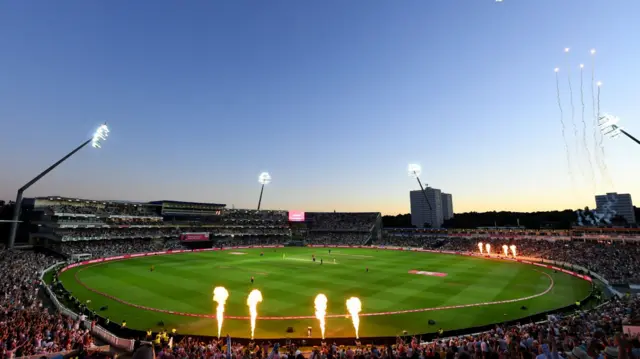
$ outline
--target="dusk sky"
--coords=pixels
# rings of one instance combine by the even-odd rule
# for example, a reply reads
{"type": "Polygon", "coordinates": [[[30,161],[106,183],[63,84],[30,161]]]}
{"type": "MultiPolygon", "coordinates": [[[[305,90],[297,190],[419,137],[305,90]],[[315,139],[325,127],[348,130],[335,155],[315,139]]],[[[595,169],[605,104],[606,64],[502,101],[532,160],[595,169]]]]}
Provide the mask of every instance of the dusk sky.
{"type": "Polygon", "coordinates": [[[422,181],[453,195],[454,212],[497,210],[533,211],[594,206],[594,192],[614,191],[631,194],[640,202],[639,146],[626,138],[603,140],[607,172],[596,166],[595,147],[588,142],[597,179],[593,180],[584,147],[574,138],[566,68],[571,66],[576,125],[581,132],[579,63],[584,63],[587,136],[592,143],[591,70],[590,48],[596,48],[596,80],[602,80],[601,109],[620,117],[624,128],[640,136],[640,20],[639,0],[540,0],[274,1],[15,1],[0,1],[0,199],[14,200],[16,189],[90,136],[93,129],[107,120],[112,135],[100,151],[88,147],[29,189],[24,196],[56,195],[96,199],[153,200],[167,199],[223,203],[240,208],[256,208],[259,192],[258,173],[269,170],[274,181],[265,189],[262,208],[315,211],[379,211],[385,214],[409,213],[409,191],[419,187],[407,174],[406,167],[411,161],[423,165],[422,181]],[[559,67],[561,98],[573,176],[569,174],[556,95],[554,68],[559,67]]]}

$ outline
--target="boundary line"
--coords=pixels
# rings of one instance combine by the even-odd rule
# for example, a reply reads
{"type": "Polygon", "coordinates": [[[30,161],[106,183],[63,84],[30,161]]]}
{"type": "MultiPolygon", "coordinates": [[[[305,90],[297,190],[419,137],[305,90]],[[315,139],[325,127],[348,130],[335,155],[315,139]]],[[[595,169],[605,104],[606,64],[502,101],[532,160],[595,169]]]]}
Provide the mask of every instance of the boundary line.
{"type": "MultiPolygon", "coordinates": [[[[545,275],[549,279],[550,283],[549,287],[542,292],[525,297],[507,300],[488,302],[436,307],[423,308],[385,312],[359,313],[361,317],[392,315],[432,311],[456,309],[494,305],[511,303],[528,300],[545,295],[551,291],[555,284],[552,276],[540,270],[533,268],[533,270],[545,275]]],[[[74,273],[74,279],[87,290],[122,304],[139,309],[155,312],[188,317],[208,318],[215,319],[216,314],[202,314],[181,312],[155,308],[134,304],[108,294],[89,287],[78,278],[78,274],[84,270],[94,266],[87,266],[80,269],[74,273]]],[[[257,320],[288,320],[311,319],[316,319],[316,316],[272,316],[262,317],[258,316],[257,320]]],[[[223,319],[238,320],[250,320],[250,316],[229,316],[225,315],[223,319]]],[[[329,314],[325,318],[342,318],[348,314],[329,314]]]]}

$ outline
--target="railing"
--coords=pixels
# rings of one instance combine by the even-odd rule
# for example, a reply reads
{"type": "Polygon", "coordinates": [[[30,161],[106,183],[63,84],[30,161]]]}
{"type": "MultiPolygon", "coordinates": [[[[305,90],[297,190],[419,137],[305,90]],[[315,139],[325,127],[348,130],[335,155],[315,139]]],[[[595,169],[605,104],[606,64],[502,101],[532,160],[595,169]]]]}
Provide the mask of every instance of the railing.
{"type": "MultiPolygon", "coordinates": [[[[131,352],[134,346],[134,340],[120,338],[114,335],[105,329],[98,325],[92,325],[92,321],[85,320],[84,323],[86,328],[91,328],[91,333],[99,338],[103,340],[111,346],[131,352]]],[[[42,271],[40,278],[41,282],[53,304],[60,313],[75,320],[79,320],[80,316],[60,303],[56,295],[51,290],[44,280],[44,274],[57,267],[67,263],[63,262],[59,262],[42,271]]]]}

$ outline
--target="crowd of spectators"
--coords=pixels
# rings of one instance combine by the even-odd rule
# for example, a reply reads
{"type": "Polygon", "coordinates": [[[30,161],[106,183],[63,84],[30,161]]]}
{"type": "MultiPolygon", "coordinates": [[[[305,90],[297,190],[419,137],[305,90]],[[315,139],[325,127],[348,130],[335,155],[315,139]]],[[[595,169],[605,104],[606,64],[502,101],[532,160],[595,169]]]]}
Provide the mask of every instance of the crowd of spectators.
{"type": "Polygon", "coordinates": [[[93,340],[88,330],[82,327],[80,321],[75,321],[45,307],[38,296],[38,291],[41,271],[54,264],[56,260],[52,257],[30,252],[0,250],[0,270],[3,274],[0,278],[0,352],[2,358],[19,357],[33,355],[41,355],[75,349],[85,348],[93,346],[93,340]]]}
{"type": "Polygon", "coordinates": [[[312,230],[335,231],[370,231],[375,224],[378,213],[347,213],[325,212],[312,212],[307,214],[307,218],[312,226],[312,230]]]}
{"type": "MultiPolygon", "coordinates": [[[[497,326],[489,332],[483,334],[436,340],[428,343],[418,343],[417,339],[404,341],[399,338],[395,346],[355,345],[348,347],[324,345],[305,354],[314,359],[434,359],[438,357],[442,359],[547,359],[595,359],[640,358],[640,343],[637,338],[617,334],[623,325],[634,323],[640,314],[640,297],[633,296],[620,299],[616,298],[592,311],[580,311],[576,315],[552,317],[549,324],[530,324],[510,326],[497,326]]],[[[0,250],[0,271],[10,274],[0,278],[0,346],[3,356],[35,355],[94,346],[93,339],[81,323],[49,311],[37,297],[40,271],[54,263],[55,259],[37,253],[0,250]]],[[[637,272],[639,246],[627,244],[587,242],[517,240],[518,250],[521,255],[534,256],[580,264],[610,278],[633,278],[637,272]]],[[[181,248],[179,240],[129,240],[86,241],[62,243],[63,251],[68,254],[89,253],[96,257],[181,248]]],[[[155,351],[158,358],[222,358],[224,342],[196,340],[187,337],[170,347],[164,346],[155,351]]],[[[421,236],[416,238],[386,235],[377,245],[410,246],[460,251],[477,251],[477,239],[452,238],[444,239],[438,236],[421,236]]],[[[277,355],[273,354],[269,343],[258,346],[232,344],[233,359],[264,359],[271,353],[271,359],[293,357],[300,359],[301,352],[293,347],[282,347],[277,355]]],[[[308,243],[327,244],[360,245],[363,237],[346,232],[325,233],[310,233],[308,243]]],[[[222,240],[220,245],[282,245],[286,239],[281,236],[245,237],[222,240]]],[[[503,244],[501,239],[492,240],[485,238],[481,241],[490,243],[497,248],[503,244]]]]}
{"type": "Polygon", "coordinates": [[[276,235],[269,236],[264,236],[254,237],[250,236],[244,237],[238,237],[223,239],[216,242],[217,247],[247,246],[262,246],[279,245],[283,245],[289,242],[290,238],[276,235]]]}
{"type": "Polygon", "coordinates": [[[151,226],[147,227],[122,227],[72,228],[60,228],[55,230],[55,233],[59,235],[64,242],[73,241],[82,241],[134,238],[179,238],[182,233],[198,233],[203,232],[210,233],[211,237],[244,236],[290,236],[291,232],[289,227],[275,226],[251,226],[229,225],[227,226],[220,226],[166,227],[151,226]]]}
{"type": "MultiPolygon", "coordinates": [[[[620,332],[623,325],[630,324],[640,313],[640,297],[627,297],[623,299],[616,298],[592,310],[577,312],[567,316],[551,315],[546,323],[518,323],[514,325],[497,325],[489,331],[479,334],[445,338],[438,337],[431,341],[423,342],[417,337],[397,337],[394,345],[378,345],[357,340],[350,346],[327,343],[302,351],[294,344],[280,346],[271,342],[253,343],[244,346],[237,343],[230,344],[231,359],[330,359],[541,359],[640,359],[640,342],[636,335],[631,336],[620,332]]],[[[156,346],[155,357],[164,359],[175,358],[203,359],[208,358],[228,358],[225,340],[185,337],[171,347],[165,344],[156,346]]],[[[146,347],[147,354],[143,357],[153,358],[151,347],[146,347]]]]}
{"type": "Polygon", "coordinates": [[[160,240],[138,239],[118,239],[114,240],[92,241],[86,241],[68,242],[62,243],[60,249],[63,253],[68,255],[89,254],[96,258],[121,255],[126,254],[139,253],[156,251],[178,249],[184,249],[179,240],[173,239],[160,240]]]}
{"type": "Polygon", "coordinates": [[[155,211],[155,206],[140,205],[129,203],[107,202],[102,202],[92,201],[92,203],[88,203],[77,201],[69,200],[69,203],[59,203],[48,206],[47,209],[55,214],[69,214],[76,215],[80,214],[89,215],[102,216],[106,217],[115,215],[122,216],[153,217],[160,217],[155,211]]]}
{"type": "Polygon", "coordinates": [[[139,238],[178,238],[183,231],[188,231],[188,229],[169,227],[164,227],[160,228],[62,228],[55,231],[61,238],[63,242],[74,241],[92,241],[114,239],[139,238]]]}
{"type": "Polygon", "coordinates": [[[291,232],[289,227],[274,227],[270,226],[266,227],[250,226],[226,226],[224,227],[212,227],[207,229],[213,237],[220,236],[251,236],[255,237],[260,236],[290,236],[291,232]]]}
{"type": "Polygon", "coordinates": [[[259,211],[255,210],[237,209],[230,209],[222,212],[222,219],[224,223],[231,224],[257,224],[280,225],[286,225],[288,222],[288,211],[277,211],[263,210],[259,211]]]}
{"type": "Polygon", "coordinates": [[[310,232],[307,236],[306,241],[308,244],[315,245],[363,245],[370,235],[368,233],[358,232],[310,232]]]}
{"type": "Polygon", "coordinates": [[[383,240],[373,244],[380,245],[411,247],[419,247],[427,249],[472,252],[478,252],[478,242],[488,243],[496,250],[500,250],[503,244],[516,245],[519,255],[524,256],[541,258],[575,264],[596,272],[612,283],[640,283],[640,246],[636,242],[610,241],[579,241],[559,240],[553,241],[545,240],[523,239],[512,240],[508,239],[482,238],[444,238],[440,236],[425,237],[397,236],[386,235],[383,240]]]}

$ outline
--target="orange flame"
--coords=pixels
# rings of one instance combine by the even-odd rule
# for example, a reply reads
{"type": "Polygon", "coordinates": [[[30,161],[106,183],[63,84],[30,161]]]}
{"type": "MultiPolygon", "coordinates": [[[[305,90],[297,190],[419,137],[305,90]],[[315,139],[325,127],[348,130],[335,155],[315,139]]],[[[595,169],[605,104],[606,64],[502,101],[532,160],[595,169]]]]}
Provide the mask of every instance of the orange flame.
{"type": "Polygon", "coordinates": [[[213,301],[217,302],[216,316],[218,327],[218,338],[220,338],[223,321],[224,315],[224,310],[225,304],[229,296],[228,291],[223,287],[215,287],[214,292],[213,301]]]}
{"type": "Polygon", "coordinates": [[[359,298],[355,297],[350,297],[346,302],[347,309],[351,316],[357,340],[359,337],[359,313],[361,310],[361,302],[359,298]]]}
{"type": "Polygon", "coordinates": [[[251,339],[254,339],[254,335],[257,315],[258,315],[257,310],[257,304],[263,301],[262,295],[260,291],[254,288],[250,293],[247,299],[247,304],[249,307],[250,312],[251,328],[251,339]]]}
{"type": "Polygon", "coordinates": [[[322,339],[325,339],[325,320],[328,298],[323,294],[318,294],[315,299],[314,303],[315,307],[315,317],[319,320],[321,329],[322,339]]]}

